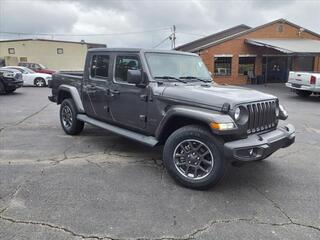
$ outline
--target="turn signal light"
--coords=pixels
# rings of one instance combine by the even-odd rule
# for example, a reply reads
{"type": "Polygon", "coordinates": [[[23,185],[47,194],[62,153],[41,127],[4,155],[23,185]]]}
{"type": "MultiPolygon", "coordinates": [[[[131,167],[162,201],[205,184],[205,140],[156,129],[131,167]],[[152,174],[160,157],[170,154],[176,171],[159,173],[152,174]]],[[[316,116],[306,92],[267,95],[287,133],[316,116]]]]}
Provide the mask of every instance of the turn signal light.
{"type": "Polygon", "coordinates": [[[220,123],[212,122],[211,124],[210,122],[210,126],[212,129],[219,130],[230,130],[235,128],[235,127],[234,123],[220,123]]]}
{"type": "Polygon", "coordinates": [[[310,84],[316,84],[316,77],[312,75],[310,79],[310,84]]]}

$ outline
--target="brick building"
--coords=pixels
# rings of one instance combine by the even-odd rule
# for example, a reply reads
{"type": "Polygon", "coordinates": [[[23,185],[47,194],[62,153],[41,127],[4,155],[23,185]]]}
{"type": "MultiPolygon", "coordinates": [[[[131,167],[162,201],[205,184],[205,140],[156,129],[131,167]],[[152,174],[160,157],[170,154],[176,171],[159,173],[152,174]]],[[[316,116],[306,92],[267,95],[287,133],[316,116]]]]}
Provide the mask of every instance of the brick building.
{"type": "Polygon", "coordinates": [[[243,84],[247,83],[249,78],[257,79],[261,79],[267,82],[286,82],[289,70],[300,71],[316,71],[320,72],[320,35],[288,21],[281,19],[253,28],[245,25],[240,25],[208,36],[180,46],[175,49],[177,50],[198,53],[201,57],[209,70],[214,74],[215,81],[219,83],[234,84],[243,84]]]}

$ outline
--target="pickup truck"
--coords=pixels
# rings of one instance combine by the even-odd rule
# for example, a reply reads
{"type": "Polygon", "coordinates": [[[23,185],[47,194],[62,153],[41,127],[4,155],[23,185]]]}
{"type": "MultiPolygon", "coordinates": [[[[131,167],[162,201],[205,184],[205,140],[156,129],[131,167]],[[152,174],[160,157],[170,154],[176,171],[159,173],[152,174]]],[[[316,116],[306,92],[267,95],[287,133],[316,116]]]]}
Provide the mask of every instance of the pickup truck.
{"type": "Polygon", "coordinates": [[[23,82],[22,75],[18,70],[0,68],[0,94],[10,93],[14,92],[17,88],[19,88],[23,86],[23,82]]]}
{"type": "Polygon", "coordinates": [[[263,160],[277,150],[291,145],[295,139],[295,128],[289,124],[278,128],[278,121],[287,119],[287,113],[275,96],[249,89],[225,85],[219,85],[213,82],[210,74],[199,56],[195,54],[183,52],[136,49],[117,49],[102,48],[98,49],[90,49],[87,54],[84,72],[59,72],[54,75],[48,86],[53,90],[48,99],[60,105],[60,120],[63,130],[68,134],[74,135],[82,132],[85,122],[150,146],[164,145],[163,150],[163,162],[169,174],[179,183],[189,188],[202,189],[215,185],[223,177],[229,162],[240,161],[254,161],[263,160]]]}
{"type": "Polygon", "coordinates": [[[285,85],[290,88],[294,91],[295,91],[298,96],[305,97],[309,97],[312,93],[316,95],[320,95],[320,73],[306,72],[300,72],[290,71],[289,74],[288,81],[285,85]]]}

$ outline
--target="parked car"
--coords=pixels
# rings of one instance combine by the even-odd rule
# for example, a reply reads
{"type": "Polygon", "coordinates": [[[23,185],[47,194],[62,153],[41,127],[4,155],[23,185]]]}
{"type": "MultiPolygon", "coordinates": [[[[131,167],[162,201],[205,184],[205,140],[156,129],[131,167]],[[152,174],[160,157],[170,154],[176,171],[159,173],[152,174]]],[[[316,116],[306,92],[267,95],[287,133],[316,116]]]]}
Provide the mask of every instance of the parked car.
{"type": "Polygon", "coordinates": [[[30,69],[25,67],[15,66],[5,66],[7,67],[3,67],[3,69],[14,69],[20,71],[22,74],[22,78],[24,82],[24,86],[29,86],[44,87],[48,85],[48,81],[52,79],[52,77],[50,74],[38,73],[30,69]]]}
{"type": "Polygon", "coordinates": [[[298,95],[302,97],[309,97],[312,93],[315,94],[320,95],[320,73],[308,72],[300,72],[290,71],[289,74],[288,81],[286,84],[286,86],[294,90],[297,94],[298,95]]]}
{"type": "Polygon", "coordinates": [[[219,182],[226,170],[228,161],[256,161],[265,159],[277,150],[291,145],[295,139],[295,128],[290,124],[278,128],[278,121],[287,119],[287,114],[275,96],[249,89],[239,87],[220,85],[213,83],[210,74],[199,56],[191,53],[172,51],[163,51],[136,49],[104,49],[89,49],[83,74],[68,72],[55,73],[48,86],[52,88],[52,95],[48,99],[60,105],[60,120],[63,130],[68,134],[72,135],[79,134],[83,129],[85,122],[151,146],[164,144],[163,155],[164,164],[171,176],[178,182],[187,187],[198,189],[208,188],[219,182]]]}
{"type": "Polygon", "coordinates": [[[4,69],[0,68],[0,93],[11,93],[15,91],[17,89],[23,86],[22,74],[18,71],[13,69],[4,69]]]}
{"type": "Polygon", "coordinates": [[[51,74],[51,75],[56,72],[56,71],[48,69],[48,68],[41,64],[37,63],[21,62],[17,64],[19,65],[17,66],[21,66],[26,67],[30,69],[31,69],[36,72],[41,73],[51,74]]]}

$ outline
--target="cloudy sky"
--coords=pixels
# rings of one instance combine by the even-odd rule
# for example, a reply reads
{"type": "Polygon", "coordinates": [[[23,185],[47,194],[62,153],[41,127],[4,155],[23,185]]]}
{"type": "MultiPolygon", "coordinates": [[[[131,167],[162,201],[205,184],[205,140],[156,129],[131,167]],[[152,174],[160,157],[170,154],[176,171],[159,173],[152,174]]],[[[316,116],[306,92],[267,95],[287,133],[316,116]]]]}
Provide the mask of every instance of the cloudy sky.
{"type": "Polygon", "coordinates": [[[316,0],[199,0],[77,0],[0,0],[0,39],[23,38],[45,38],[67,40],[84,40],[88,42],[104,43],[111,47],[142,47],[151,48],[159,45],[158,48],[170,48],[170,42],[166,39],[171,33],[170,27],[176,24],[177,32],[176,46],[239,24],[244,24],[254,27],[279,18],[284,18],[313,31],[320,33],[320,1],[316,0]],[[8,34],[4,32],[17,33],[28,33],[26,34],[8,34]],[[159,46],[163,39],[165,41],[159,46]],[[46,36],[41,34],[51,34],[46,36]]]}

